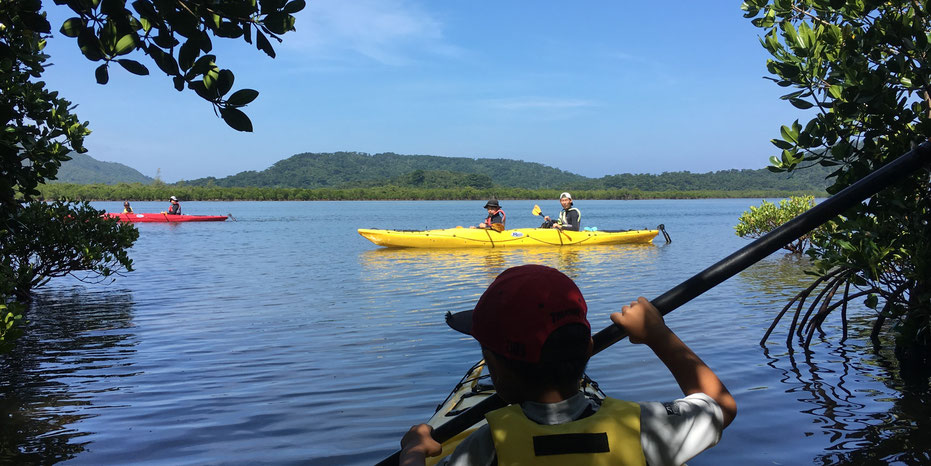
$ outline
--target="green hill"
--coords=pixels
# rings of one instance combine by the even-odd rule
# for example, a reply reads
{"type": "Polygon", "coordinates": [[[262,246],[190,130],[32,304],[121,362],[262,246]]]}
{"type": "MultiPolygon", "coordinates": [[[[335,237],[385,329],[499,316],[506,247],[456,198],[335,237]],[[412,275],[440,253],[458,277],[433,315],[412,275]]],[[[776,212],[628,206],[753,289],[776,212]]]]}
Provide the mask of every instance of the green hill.
{"type": "Polygon", "coordinates": [[[535,189],[637,189],[645,191],[692,190],[823,190],[828,184],[824,179],[830,171],[825,168],[817,167],[788,174],[777,174],[764,169],[725,170],[700,174],[685,172],[668,172],[657,175],[649,174],[623,174],[591,178],[536,163],[504,159],[480,159],[387,153],[371,155],[357,152],[339,152],[335,153],[302,153],[280,161],[264,171],[247,171],[223,178],[208,177],[183,183],[190,186],[314,188],[350,188],[388,186],[423,188],[452,188],[467,187],[482,188],[501,187],[535,189]]]}
{"type": "Polygon", "coordinates": [[[51,182],[64,183],[87,184],[103,184],[136,183],[149,184],[154,180],[132,168],[120,163],[99,161],[86,154],[70,153],[72,159],[63,163],[58,172],[57,179],[51,182]]]}
{"type": "Polygon", "coordinates": [[[213,184],[223,187],[243,187],[247,186],[264,187],[323,188],[368,187],[402,183],[423,187],[443,187],[429,185],[434,182],[441,184],[453,182],[460,186],[485,187],[490,179],[494,185],[535,189],[569,184],[580,185],[592,180],[586,177],[536,163],[502,159],[479,159],[422,155],[402,155],[391,153],[383,153],[372,155],[356,152],[339,152],[335,153],[302,153],[280,161],[262,172],[248,171],[220,179],[206,178],[189,181],[184,184],[195,186],[213,184]]]}

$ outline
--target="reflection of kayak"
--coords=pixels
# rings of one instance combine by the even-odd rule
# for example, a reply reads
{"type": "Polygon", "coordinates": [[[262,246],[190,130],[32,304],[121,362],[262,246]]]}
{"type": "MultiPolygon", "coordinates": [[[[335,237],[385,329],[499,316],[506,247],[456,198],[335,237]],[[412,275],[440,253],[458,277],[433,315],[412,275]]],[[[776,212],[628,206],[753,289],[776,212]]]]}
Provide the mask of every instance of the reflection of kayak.
{"type": "Polygon", "coordinates": [[[660,230],[586,231],[564,231],[556,229],[534,228],[507,230],[500,232],[489,229],[452,228],[432,230],[394,230],[358,229],[359,234],[378,245],[388,247],[439,248],[480,247],[514,247],[580,245],[642,243],[650,243],[660,230]]]}
{"type": "Polygon", "coordinates": [[[162,213],[108,213],[104,215],[111,218],[116,218],[122,222],[140,223],[141,222],[158,222],[162,223],[187,222],[218,221],[225,221],[227,216],[188,215],[170,215],[162,213]]]}
{"type": "MultiPolygon", "coordinates": [[[[427,423],[436,428],[444,424],[469,408],[477,404],[495,392],[490,377],[484,369],[484,361],[480,361],[472,367],[455,387],[444,402],[438,406],[437,410],[427,423]]],[[[443,452],[439,457],[427,458],[427,465],[434,464],[451,453],[462,440],[486,422],[482,420],[464,431],[443,443],[443,452]]],[[[603,400],[605,396],[596,383],[584,375],[582,385],[583,391],[589,398],[603,400]]]]}

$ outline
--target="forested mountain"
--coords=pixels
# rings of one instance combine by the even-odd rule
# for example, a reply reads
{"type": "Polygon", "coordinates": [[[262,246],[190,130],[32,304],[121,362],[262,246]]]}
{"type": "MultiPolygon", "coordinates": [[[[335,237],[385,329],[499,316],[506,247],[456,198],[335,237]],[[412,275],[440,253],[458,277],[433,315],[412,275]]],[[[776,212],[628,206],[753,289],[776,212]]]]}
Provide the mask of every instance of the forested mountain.
{"type": "Polygon", "coordinates": [[[72,159],[63,163],[58,172],[57,179],[52,182],[83,184],[96,184],[139,183],[147,184],[152,182],[153,178],[146,176],[132,168],[120,163],[99,161],[86,154],[70,153],[72,159]]]}
{"type": "Polygon", "coordinates": [[[372,155],[356,152],[338,152],[334,153],[302,153],[280,161],[264,171],[248,171],[220,179],[211,177],[184,182],[185,185],[200,186],[212,185],[226,187],[346,188],[388,186],[427,188],[453,188],[462,187],[489,188],[494,186],[531,189],[636,189],[646,191],[691,190],[736,190],[759,189],[794,190],[820,190],[828,185],[824,179],[830,171],[821,167],[798,171],[791,174],[775,174],[765,169],[726,170],[701,174],[686,172],[667,172],[659,175],[645,174],[627,174],[611,175],[600,178],[589,178],[540,164],[506,159],[479,159],[385,153],[372,155]]]}
{"type": "Polygon", "coordinates": [[[280,161],[262,172],[248,171],[223,178],[204,178],[184,183],[190,185],[205,185],[211,183],[223,187],[241,187],[245,186],[311,188],[338,187],[365,187],[383,185],[405,179],[414,186],[429,182],[446,182],[453,178],[468,185],[475,182],[477,187],[484,187],[490,179],[495,185],[535,189],[553,186],[578,185],[592,181],[586,177],[536,163],[502,159],[476,159],[461,157],[448,157],[386,153],[372,155],[356,152],[339,152],[335,153],[302,153],[280,161]]]}

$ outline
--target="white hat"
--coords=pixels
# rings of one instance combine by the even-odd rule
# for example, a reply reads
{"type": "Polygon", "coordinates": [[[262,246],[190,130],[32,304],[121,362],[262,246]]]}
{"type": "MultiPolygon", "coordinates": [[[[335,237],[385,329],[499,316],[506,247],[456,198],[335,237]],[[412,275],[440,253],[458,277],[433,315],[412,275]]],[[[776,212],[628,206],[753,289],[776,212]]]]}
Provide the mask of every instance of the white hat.
{"type": "Polygon", "coordinates": [[[170,196],[170,200],[178,201],[176,200],[178,199],[174,196],[170,196]]]}
{"type": "Polygon", "coordinates": [[[560,196],[560,199],[565,198],[572,200],[572,198],[571,194],[567,192],[563,192],[560,196]]]}

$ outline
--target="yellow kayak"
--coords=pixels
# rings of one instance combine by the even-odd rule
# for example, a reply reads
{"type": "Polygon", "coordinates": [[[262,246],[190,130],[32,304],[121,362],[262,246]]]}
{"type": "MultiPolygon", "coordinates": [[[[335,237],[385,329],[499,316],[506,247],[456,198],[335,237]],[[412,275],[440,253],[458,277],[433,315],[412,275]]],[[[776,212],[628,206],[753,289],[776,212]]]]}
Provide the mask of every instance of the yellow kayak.
{"type": "Polygon", "coordinates": [[[490,229],[458,228],[427,230],[400,230],[358,229],[358,233],[378,246],[417,248],[483,248],[583,245],[602,245],[640,243],[650,243],[660,230],[634,230],[612,231],[605,230],[589,231],[565,231],[557,229],[533,228],[506,230],[500,232],[490,229]]]}

